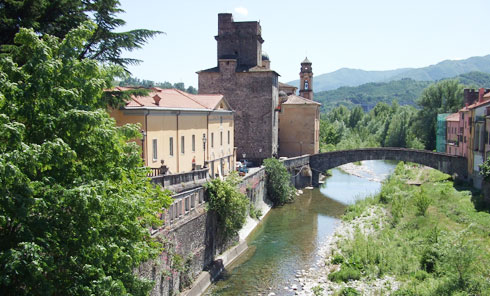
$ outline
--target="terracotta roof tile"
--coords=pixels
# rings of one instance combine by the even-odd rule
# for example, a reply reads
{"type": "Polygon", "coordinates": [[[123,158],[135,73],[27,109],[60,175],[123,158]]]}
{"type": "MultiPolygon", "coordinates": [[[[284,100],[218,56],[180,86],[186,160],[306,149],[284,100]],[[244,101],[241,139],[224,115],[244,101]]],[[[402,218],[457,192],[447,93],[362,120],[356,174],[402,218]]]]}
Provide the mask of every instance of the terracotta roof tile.
{"type": "Polygon", "coordinates": [[[282,104],[295,105],[308,104],[317,105],[321,105],[321,103],[298,96],[294,95],[289,95],[291,96],[288,96],[286,101],[282,104]]]}
{"type": "MultiPolygon", "coordinates": [[[[163,109],[167,108],[178,109],[194,109],[211,110],[218,109],[220,102],[224,100],[223,95],[218,94],[208,95],[197,95],[191,94],[175,89],[163,89],[154,87],[149,89],[148,95],[144,96],[132,96],[130,100],[126,104],[125,108],[138,107],[160,107],[163,109]]],[[[115,90],[123,91],[132,89],[134,88],[122,87],[116,87],[115,90]]],[[[226,102],[227,107],[229,106],[226,102]]]]}

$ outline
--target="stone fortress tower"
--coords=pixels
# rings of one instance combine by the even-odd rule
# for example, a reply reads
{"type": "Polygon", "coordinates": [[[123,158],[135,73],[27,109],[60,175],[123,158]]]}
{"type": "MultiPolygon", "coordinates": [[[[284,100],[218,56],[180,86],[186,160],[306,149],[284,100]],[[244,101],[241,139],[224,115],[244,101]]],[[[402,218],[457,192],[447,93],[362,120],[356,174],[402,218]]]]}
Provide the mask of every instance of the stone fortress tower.
{"type": "Polygon", "coordinates": [[[270,59],[262,50],[261,26],[257,21],[241,22],[235,22],[231,13],[219,13],[218,18],[218,34],[215,38],[217,42],[217,67],[204,70],[198,72],[198,94],[223,94],[235,112],[235,144],[237,148],[237,159],[245,158],[259,164],[263,159],[277,155],[278,149],[278,73],[270,69],[270,59]]]}

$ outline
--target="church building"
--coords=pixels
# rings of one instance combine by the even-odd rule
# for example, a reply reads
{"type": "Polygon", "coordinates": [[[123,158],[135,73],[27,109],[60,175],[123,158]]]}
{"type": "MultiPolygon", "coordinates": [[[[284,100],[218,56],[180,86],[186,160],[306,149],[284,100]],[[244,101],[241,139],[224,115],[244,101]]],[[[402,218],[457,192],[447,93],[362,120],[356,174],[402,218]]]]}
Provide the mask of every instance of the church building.
{"type": "Polygon", "coordinates": [[[312,64],[307,58],[301,63],[300,78],[300,85],[299,96],[296,95],[296,87],[281,83],[279,85],[280,108],[279,121],[279,156],[292,157],[307,154],[315,154],[319,152],[319,147],[320,103],[313,101],[313,79],[312,64]]]}

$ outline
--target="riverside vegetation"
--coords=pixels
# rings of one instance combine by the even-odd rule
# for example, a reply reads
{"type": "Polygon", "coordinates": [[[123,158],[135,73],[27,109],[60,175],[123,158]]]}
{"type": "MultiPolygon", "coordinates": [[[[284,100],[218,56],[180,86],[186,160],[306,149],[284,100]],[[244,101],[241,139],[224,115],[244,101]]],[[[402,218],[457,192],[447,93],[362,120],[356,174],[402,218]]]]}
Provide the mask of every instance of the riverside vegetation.
{"type": "Polygon", "coordinates": [[[401,107],[396,100],[389,104],[381,102],[368,112],[365,112],[361,106],[357,106],[350,110],[344,106],[339,106],[322,116],[320,124],[320,148],[322,152],[337,150],[371,147],[400,147],[431,150],[435,149],[436,137],[436,119],[438,113],[453,113],[462,107],[464,85],[457,80],[445,80],[426,87],[416,102],[419,109],[406,105],[401,107]]]}
{"type": "MultiPolygon", "coordinates": [[[[235,171],[224,180],[217,178],[205,184],[206,191],[208,195],[208,209],[214,211],[217,215],[218,224],[226,237],[230,237],[236,235],[246,221],[247,211],[251,218],[258,219],[262,214],[260,210],[256,209],[246,196],[237,189],[241,179],[235,171]]],[[[263,160],[267,177],[266,185],[269,200],[273,203],[274,206],[279,206],[291,201],[294,197],[295,189],[290,183],[290,175],[284,165],[279,160],[272,158],[263,160]]]]}
{"type": "MultiPolygon", "coordinates": [[[[400,163],[396,168],[394,173],[383,186],[379,194],[361,201],[349,207],[343,217],[345,225],[354,225],[352,235],[343,236],[338,231],[336,247],[330,249],[330,253],[326,263],[329,282],[345,282],[337,292],[340,295],[361,295],[367,292],[359,290],[360,281],[369,286],[371,282],[387,277],[393,277],[393,280],[377,293],[385,292],[395,295],[490,295],[490,217],[489,211],[476,211],[474,205],[480,196],[460,187],[455,187],[447,175],[433,169],[400,163]],[[364,226],[353,223],[365,218],[364,226]],[[374,214],[376,219],[365,219],[374,214]],[[409,185],[412,181],[421,186],[409,185]],[[387,292],[393,288],[395,292],[387,292]]],[[[321,294],[323,287],[319,285],[312,288],[312,292],[321,294]]]]}

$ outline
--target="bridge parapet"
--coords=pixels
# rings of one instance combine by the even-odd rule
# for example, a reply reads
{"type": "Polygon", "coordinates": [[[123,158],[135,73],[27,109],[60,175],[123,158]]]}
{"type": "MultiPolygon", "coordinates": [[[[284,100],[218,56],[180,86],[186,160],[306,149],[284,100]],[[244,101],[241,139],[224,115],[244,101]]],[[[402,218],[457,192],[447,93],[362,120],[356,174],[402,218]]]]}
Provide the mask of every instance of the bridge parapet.
{"type": "Polygon", "coordinates": [[[336,167],[348,163],[365,160],[392,160],[417,163],[431,167],[453,176],[459,179],[467,179],[468,174],[467,167],[467,159],[463,157],[436,152],[403,148],[389,147],[383,147],[381,148],[368,148],[349,150],[336,151],[312,155],[310,157],[310,165],[313,172],[313,184],[317,185],[319,174],[336,167]]]}

